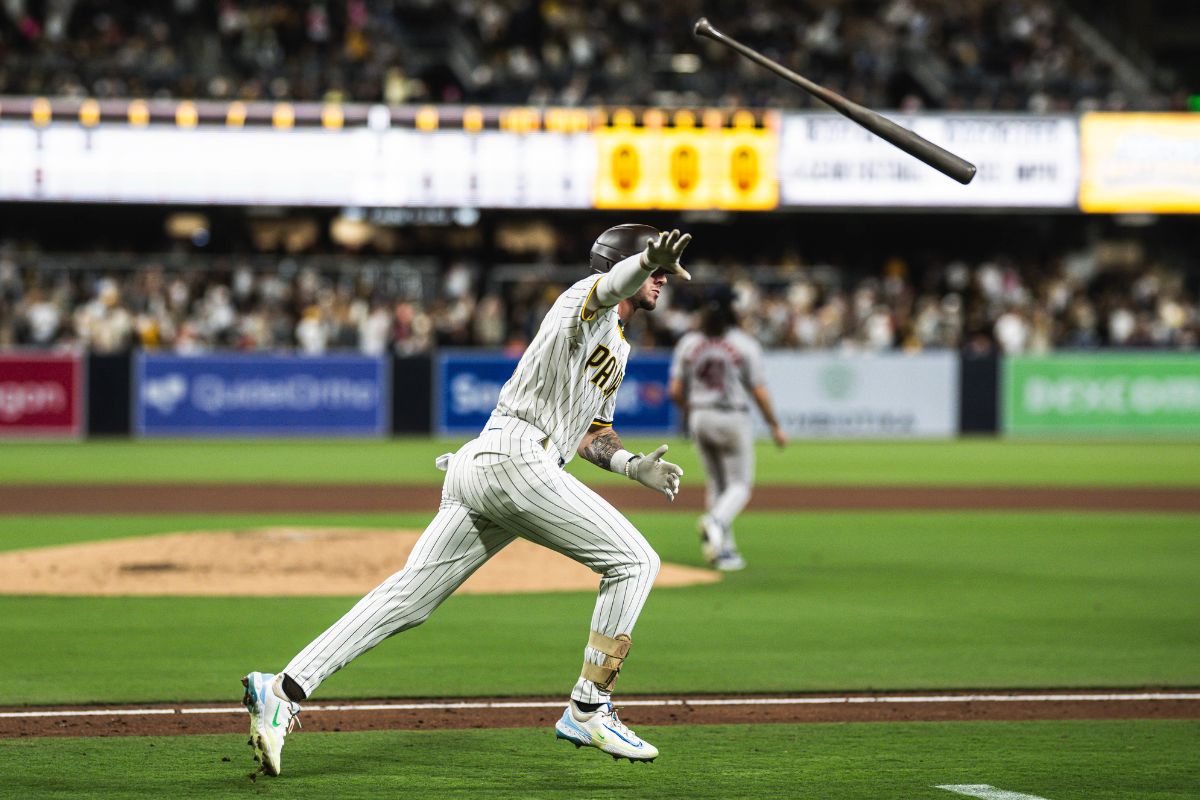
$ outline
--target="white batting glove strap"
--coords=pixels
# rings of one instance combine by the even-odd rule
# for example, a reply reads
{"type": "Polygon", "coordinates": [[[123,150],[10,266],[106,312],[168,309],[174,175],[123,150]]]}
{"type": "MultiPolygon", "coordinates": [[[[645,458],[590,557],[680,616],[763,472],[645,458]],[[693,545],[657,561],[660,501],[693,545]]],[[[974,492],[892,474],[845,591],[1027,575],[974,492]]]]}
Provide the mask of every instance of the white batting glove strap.
{"type": "Polygon", "coordinates": [[[625,465],[625,475],[660,493],[673,502],[678,492],[683,471],[678,465],[661,459],[668,449],[668,444],[664,444],[648,455],[638,454],[625,465]]]}
{"type": "Polygon", "coordinates": [[[657,240],[650,239],[642,256],[643,267],[650,271],[662,270],[679,276],[689,281],[692,277],[679,263],[679,259],[692,238],[690,234],[681,234],[679,230],[675,229],[669,232],[661,232],[657,240]]]}

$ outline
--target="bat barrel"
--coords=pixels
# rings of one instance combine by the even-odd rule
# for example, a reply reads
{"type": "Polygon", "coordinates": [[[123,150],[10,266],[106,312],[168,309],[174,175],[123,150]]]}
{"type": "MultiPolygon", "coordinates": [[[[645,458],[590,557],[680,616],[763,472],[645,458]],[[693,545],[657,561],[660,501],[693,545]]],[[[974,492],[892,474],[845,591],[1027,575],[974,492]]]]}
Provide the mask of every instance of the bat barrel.
{"type": "Polygon", "coordinates": [[[815,96],[843,115],[902,150],[964,185],[970,183],[976,172],[975,165],[882,116],[877,112],[859,105],[787,68],[749,47],[729,37],[711,25],[703,16],[694,25],[694,35],[708,38],[730,48],[747,58],[815,96]]]}

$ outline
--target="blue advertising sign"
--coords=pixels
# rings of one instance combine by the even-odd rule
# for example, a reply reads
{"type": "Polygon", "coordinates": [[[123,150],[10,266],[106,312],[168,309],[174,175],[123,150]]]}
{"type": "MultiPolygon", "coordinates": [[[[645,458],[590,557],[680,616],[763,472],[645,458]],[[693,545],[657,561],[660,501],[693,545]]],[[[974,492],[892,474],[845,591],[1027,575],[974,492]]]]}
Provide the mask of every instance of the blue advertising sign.
{"type": "MultiPolygon", "coordinates": [[[[434,387],[435,427],[439,433],[452,435],[475,434],[482,429],[497,401],[501,388],[511,375],[518,361],[516,357],[473,351],[442,351],[438,357],[437,379],[434,387]]],[[[679,423],[677,411],[670,400],[667,391],[670,354],[640,353],[630,357],[624,379],[617,392],[615,419],[615,428],[625,433],[662,434],[676,432],[679,423]]]]}
{"type": "Polygon", "coordinates": [[[136,358],[134,404],[135,433],[142,436],[266,436],[321,435],[382,436],[389,431],[390,404],[388,362],[383,358],[353,355],[313,357],[286,355],[258,355],[184,356],[143,354],[136,358]]]}

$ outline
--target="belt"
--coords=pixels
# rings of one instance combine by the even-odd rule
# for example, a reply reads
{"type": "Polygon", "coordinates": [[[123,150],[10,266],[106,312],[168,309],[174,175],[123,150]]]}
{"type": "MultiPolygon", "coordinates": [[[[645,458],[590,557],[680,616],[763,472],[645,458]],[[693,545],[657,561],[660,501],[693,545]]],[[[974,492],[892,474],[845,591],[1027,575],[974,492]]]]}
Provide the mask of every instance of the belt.
{"type": "Polygon", "coordinates": [[[483,432],[498,430],[504,431],[521,438],[535,439],[557,463],[560,468],[564,466],[565,460],[558,448],[547,434],[532,424],[515,417],[492,415],[486,424],[483,432]]]}
{"type": "Polygon", "coordinates": [[[719,403],[715,404],[703,404],[691,406],[691,410],[717,410],[722,411],[748,413],[750,409],[746,406],[736,406],[729,404],[724,404],[719,403]]]}

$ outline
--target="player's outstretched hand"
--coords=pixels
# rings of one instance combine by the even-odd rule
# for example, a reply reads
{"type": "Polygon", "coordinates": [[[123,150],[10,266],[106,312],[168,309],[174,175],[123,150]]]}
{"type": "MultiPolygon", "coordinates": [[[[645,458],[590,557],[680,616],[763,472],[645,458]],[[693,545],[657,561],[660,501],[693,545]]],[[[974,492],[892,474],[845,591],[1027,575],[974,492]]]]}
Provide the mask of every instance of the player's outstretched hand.
{"type": "Polygon", "coordinates": [[[645,267],[653,271],[661,270],[681,277],[686,280],[691,280],[691,276],[679,263],[679,259],[685,249],[692,238],[690,234],[682,234],[676,229],[669,232],[661,232],[657,240],[649,239],[642,258],[645,267]]]}
{"type": "Polygon", "coordinates": [[[644,485],[663,494],[672,502],[678,492],[683,470],[677,465],[662,459],[669,446],[664,444],[648,455],[639,454],[629,465],[629,475],[644,485]]]}

